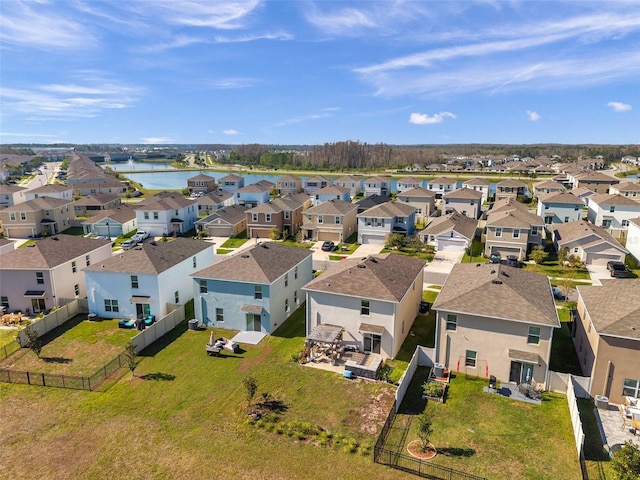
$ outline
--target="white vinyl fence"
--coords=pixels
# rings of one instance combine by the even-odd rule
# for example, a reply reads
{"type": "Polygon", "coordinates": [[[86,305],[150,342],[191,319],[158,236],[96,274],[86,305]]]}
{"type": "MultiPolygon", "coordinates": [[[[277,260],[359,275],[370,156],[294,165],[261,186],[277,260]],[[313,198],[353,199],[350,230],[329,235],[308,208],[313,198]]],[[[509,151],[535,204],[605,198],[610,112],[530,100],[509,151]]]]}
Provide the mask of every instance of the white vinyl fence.
{"type": "Polygon", "coordinates": [[[565,373],[561,373],[550,371],[548,373],[547,386],[547,390],[556,393],[566,394],[569,383],[573,382],[575,396],[578,398],[591,398],[589,393],[591,386],[591,377],[585,377],[577,376],[565,373]]]}
{"type": "Polygon", "coordinates": [[[136,346],[136,351],[139,352],[177,326],[181,322],[185,320],[185,310],[184,305],[178,305],[175,310],[172,311],[140,332],[131,339],[132,343],[136,346]]]}
{"type": "Polygon", "coordinates": [[[421,346],[417,346],[415,351],[407,368],[400,380],[395,396],[396,401],[395,402],[396,413],[398,412],[403,399],[406,394],[408,388],[418,366],[424,366],[433,367],[433,359],[435,356],[435,349],[421,346]]]}
{"type": "Polygon", "coordinates": [[[575,391],[575,387],[572,375],[569,375],[569,379],[566,392],[567,400],[570,412],[573,429],[574,438],[579,459],[581,458],[585,435],[584,434],[579,412],[575,391]]]}
{"type": "MultiPolygon", "coordinates": [[[[88,313],[87,303],[86,299],[74,299],[68,303],[52,311],[48,314],[37,320],[31,322],[31,328],[36,331],[39,337],[41,337],[50,331],[59,326],[80,313],[88,313]]],[[[19,331],[17,338],[22,348],[27,346],[27,337],[24,329],[19,331]]]]}

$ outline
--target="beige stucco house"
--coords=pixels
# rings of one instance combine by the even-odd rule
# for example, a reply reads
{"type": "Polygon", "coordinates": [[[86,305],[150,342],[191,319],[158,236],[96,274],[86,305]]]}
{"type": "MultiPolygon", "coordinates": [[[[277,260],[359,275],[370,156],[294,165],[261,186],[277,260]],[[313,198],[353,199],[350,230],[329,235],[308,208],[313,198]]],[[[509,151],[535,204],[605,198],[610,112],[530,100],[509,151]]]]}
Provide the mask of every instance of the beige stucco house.
{"type": "Polygon", "coordinates": [[[35,237],[45,234],[57,234],[71,227],[72,223],[76,218],[73,206],[73,200],[69,200],[50,197],[41,197],[23,202],[0,211],[0,219],[2,223],[5,236],[12,238],[22,238],[35,237]]]}
{"type": "Polygon", "coordinates": [[[330,200],[308,209],[304,211],[302,228],[305,239],[320,241],[326,241],[343,242],[356,231],[357,225],[357,205],[352,203],[341,200],[330,200]]]}
{"type": "Polygon", "coordinates": [[[416,209],[416,222],[426,222],[436,209],[435,200],[435,192],[422,187],[418,187],[403,191],[402,193],[398,193],[397,200],[400,203],[405,203],[416,209]]]}
{"type": "Polygon", "coordinates": [[[499,264],[472,264],[455,264],[433,306],[436,313],[436,361],[455,371],[486,378],[491,375],[504,382],[546,384],[554,328],[560,328],[550,283],[546,276],[499,264]]]}

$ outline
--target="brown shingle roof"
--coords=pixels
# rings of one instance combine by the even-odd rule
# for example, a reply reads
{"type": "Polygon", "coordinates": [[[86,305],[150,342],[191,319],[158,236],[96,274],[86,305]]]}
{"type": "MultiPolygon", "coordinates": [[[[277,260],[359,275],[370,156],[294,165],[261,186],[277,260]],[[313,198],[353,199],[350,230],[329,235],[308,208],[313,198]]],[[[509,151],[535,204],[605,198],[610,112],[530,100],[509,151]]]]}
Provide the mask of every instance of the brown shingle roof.
{"type": "Polygon", "coordinates": [[[140,202],[135,206],[136,210],[169,210],[179,208],[184,208],[197,203],[197,201],[188,199],[180,194],[167,193],[163,194],[158,194],[140,202]]]}
{"type": "Polygon", "coordinates": [[[357,209],[357,205],[352,203],[337,199],[333,199],[326,202],[324,202],[318,205],[305,210],[305,214],[339,215],[343,215],[357,209]]]}
{"type": "Polygon", "coordinates": [[[265,242],[255,246],[250,249],[242,251],[192,275],[193,277],[223,280],[269,284],[313,254],[307,249],[288,246],[272,242],[265,242]]]}
{"type": "Polygon", "coordinates": [[[24,269],[28,270],[40,268],[47,269],[60,265],[78,257],[86,254],[102,246],[110,244],[110,240],[101,240],[70,235],[60,234],[39,241],[29,246],[20,248],[2,255],[0,264],[0,268],[5,269],[24,269]]]}
{"type": "Polygon", "coordinates": [[[627,253],[629,252],[605,229],[583,220],[571,222],[554,225],[554,236],[560,247],[579,239],[595,235],[616,248],[627,253]]]}
{"type": "Polygon", "coordinates": [[[624,182],[615,186],[616,189],[621,192],[636,192],[640,191],[640,184],[629,182],[624,182]]]}
{"type": "Polygon", "coordinates": [[[83,224],[93,224],[103,219],[107,218],[115,221],[122,224],[127,222],[136,218],[135,209],[131,206],[127,204],[123,204],[111,209],[106,210],[98,212],[95,216],[91,217],[91,219],[84,221],[83,224]]]}
{"type": "Polygon", "coordinates": [[[420,236],[429,235],[436,235],[453,230],[470,240],[474,238],[478,224],[477,220],[461,214],[457,212],[453,212],[444,216],[436,218],[426,228],[420,232],[420,236]]]}
{"type": "MultiPolygon", "coordinates": [[[[387,253],[385,254],[372,255],[363,259],[349,258],[336,263],[318,277],[307,284],[303,289],[396,302],[400,302],[412,286],[418,275],[423,269],[425,262],[421,260],[401,255],[387,253]]],[[[422,288],[422,284],[417,287],[422,288]]]]}
{"type": "Polygon", "coordinates": [[[147,242],[125,251],[99,263],[86,267],[85,271],[101,271],[130,273],[149,274],[154,275],[162,272],[172,267],[202,251],[214,246],[210,243],[184,238],[177,238],[169,242],[147,242]]]}
{"type": "Polygon", "coordinates": [[[583,300],[594,327],[598,334],[640,340],[640,289],[640,279],[625,279],[620,281],[615,280],[603,280],[601,286],[577,286],[578,294],[583,300]]]}
{"type": "Polygon", "coordinates": [[[371,207],[357,216],[367,217],[390,218],[397,216],[407,216],[416,211],[414,207],[404,203],[390,201],[385,203],[371,207]]]}
{"type": "Polygon", "coordinates": [[[511,210],[503,210],[489,214],[487,220],[486,225],[489,226],[527,228],[531,226],[536,226],[543,225],[544,221],[542,218],[527,211],[523,211],[518,209],[513,209],[511,210]]]}
{"type": "Polygon", "coordinates": [[[456,199],[470,199],[479,200],[483,195],[482,191],[478,190],[474,190],[470,188],[462,188],[458,189],[445,193],[444,196],[445,198],[456,199]]]}
{"type": "Polygon", "coordinates": [[[40,197],[8,207],[3,211],[37,211],[55,208],[65,205],[69,205],[73,203],[73,200],[62,199],[54,197],[40,197]]]}
{"type": "Polygon", "coordinates": [[[236,204],[222,208],[216,211],[210,215],[195,222],[198,224],[206,224],[214,220],[219,218],[232,225],[235,225],[245,220],[246,216],[247,207],[243,205],[236,204]]]}
{"type": "Polygon", "coordinates": [[[490,184],[489,180],[485,178],[474,178],[464,182],[464,185],[468,185],[475,186],[473,185],[489,186],[490,184]]]}
{"type": "Polygon", "coordinates": [[[341,195],[345,193],[350,192],[350,189],[345,187],[334,185],[329,185],[325,187],[318,190],[313,194],[318,195],[325,195],[330,194],[337,195],[335,194],[341,195]]]}
{"type": "Polygon", "coordinates": [[[555,203],[575,205],[583,205],[583,201],[572,193],[562,192],[551,192],[553,193],[545,194],[540,196],[539,201],[545,203],[555,203]]]}
{"type": "Polygon", "coordinates": [[[560,326],[549,281],[546,276],[516,268],[498,264],[455,264],[433,306],[434,309],[530,323],[542,324],[556,327],[560,326]]]}
{"type": "Polygon", "coordinates": [[[598,195],[589,196],[589,202],[593,202],[599,205],[613,205],[640,207],[638,202],[628,197],[622,195],[608,194],[602,194],[598,195]]]}
{"type": "Polygon", "coordinates": [[[411,197],[418,198],[435,198],[435,192],[422,187],[416,187],[397,194],[398,199],[399,198],[411,197]]]}
{"type": "Polygon", "coordinates": [[[437,184],[456,184],[458,183],[454,180],[447,177],[440,177],[427,182],[427,183],[432,185],[437,184]]]}
{"type": "Polygon", "coordinates": [[[205,174],[202,173],[195,176],[189,178],[187,181],[205,181],[209,182],[211,181],[215,182],[215,178],[212,176],[205,174]]]}

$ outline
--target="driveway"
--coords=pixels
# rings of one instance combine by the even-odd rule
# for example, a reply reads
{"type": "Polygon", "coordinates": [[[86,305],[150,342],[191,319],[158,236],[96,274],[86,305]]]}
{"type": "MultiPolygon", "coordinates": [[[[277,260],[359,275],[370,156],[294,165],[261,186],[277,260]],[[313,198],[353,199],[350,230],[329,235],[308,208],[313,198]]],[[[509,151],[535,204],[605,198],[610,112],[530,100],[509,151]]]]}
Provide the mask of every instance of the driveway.
{"type": "Polygon", "coordinates": [[[601,286],[602,284],[600,280],[605,279],[611,279],[610,274],[606,266],[602,265],[587,265],[586,267],[590,275],[592,281],[592,285],[601,286]]]}
{"type": "Polygon", "coordinates": [[[363,258],[373,254],[378,254],[384,247],[384,245],[376,244],[361,244],[351,255],[352,258],[363,258]]]}
{"type": "Polygon", "coordinates": [[[450,272],[455,264],[460,263],[465,253],[451,252],[437,252],[434,258],[424,269],[424,285],[443,285],[450,272]]]}

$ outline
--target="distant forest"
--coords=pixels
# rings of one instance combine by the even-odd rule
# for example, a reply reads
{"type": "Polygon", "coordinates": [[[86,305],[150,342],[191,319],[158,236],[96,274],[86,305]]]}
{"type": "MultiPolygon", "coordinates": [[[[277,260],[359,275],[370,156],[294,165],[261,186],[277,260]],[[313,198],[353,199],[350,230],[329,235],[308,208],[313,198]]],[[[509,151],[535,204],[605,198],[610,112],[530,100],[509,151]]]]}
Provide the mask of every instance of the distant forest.
{"type": "MultiPolygon", "coordinates": [[[[123,153],[152,148],[156,151],[175,152],[185,152],[190,151],[227,152],[218,156],[217,162],[224,164],[234,164],[279,169],[320,170],[336,171],[353,170],[400,169],[414,164],[425,165],[444,162],[444,155],[453,156],[483,155],[533,157],[559,155],[562,162],[570,162],[585,158],[600,156],[607,162],[619,161],[624,155],[640,156],[640,147],[636,145],[576,145],[554,144],[511,145],[468,144],[432,145],[403,145],[371,144],[354,141],[343,141],[321,145],[270,145],[256,144],[234,145],[215,144],[189,145],[112,145],[106,144],[72,145],[68,144],[54,145],[37,145],[39,147],[74,147],[77,153],[123,153]]],[[[0,154],[34,154],[29,148],[35,145],[0,145],[0,154]]]]}

